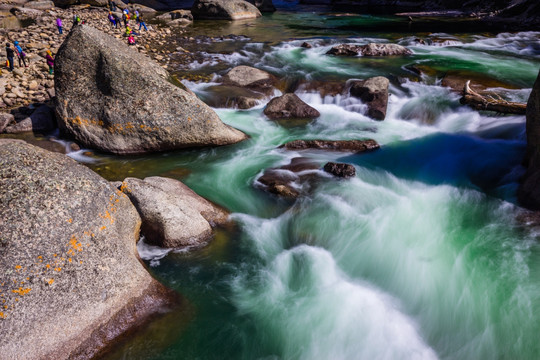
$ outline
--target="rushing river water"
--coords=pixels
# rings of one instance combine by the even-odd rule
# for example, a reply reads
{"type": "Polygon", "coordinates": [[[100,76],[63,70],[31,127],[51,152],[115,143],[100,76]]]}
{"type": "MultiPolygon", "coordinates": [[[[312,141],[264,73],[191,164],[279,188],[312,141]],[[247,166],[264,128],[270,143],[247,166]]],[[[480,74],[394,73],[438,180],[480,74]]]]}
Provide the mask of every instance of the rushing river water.
{"type": "MultiPolygon", "coordinates": [[[[320,111],[321,117],[309,123],[289,125],[268,120],[262,112],[265,102],[252,110],[215,109],[223,121],[249,134],[251,139],[233,146],[126,158],[97,155],[90,166],[110,179],[156,175],[178,178],[202,195],[231,210],[236,227],[219,230],[210,246],[194,252],[166,251],[140,243],[139,250],[155,277],[185,296],[185,305],[134,334],[105,359],[538,359],[540,355],[540,250],[537,232],[518,221],[515,194],[525,148],[525,117],[479,113],[459,104],[459,95],[439,85],[442,75],[450,70],[509,87],[506,97],[525,102],[540,67],[540,33],[471,34],[411,33],[398,27],[399,19],[281,11],[256,20],[237,22],[197,22],[188,31],[188,35],[246,35],[236,40],[194,45],[205,50],[205,60],[175,67],[175,73],[221,74],[237,65],[252,65],[271,72],[287,82],[341,80],[382,75],[391,80],[388,116],[381,123],[362,116],[363,104],[346,96],[322,96],[312,91],[296,91],[302,99],[320,111]],[[299,155],[321,163],[332,160],[354,164],[358,174],[351,180],[322,182],[312,194],[289,204],[252,186],[265,168],[278,166],[299,155]],[[276,148],[284,142],[297,139],[374,139],[382,145],[379,151],[357,155],[311,151],[292,152],[276,148]],[[373,58],[341,58],[324,55],[331,46],[344,42],[363,44],[374,41],[400,43],[415,52],[411,57],[373,58]],[[373,31],[376,24],[388,24],[388,32],[373,31]],[[299,47],[304,40],[314,45],[310,50],[299,47]],[[423,38],[429,45],[418,44],[417,38],[423,38]]],[[[210,96],[207,83],[184,82],[202,98],[210,96]]]]}

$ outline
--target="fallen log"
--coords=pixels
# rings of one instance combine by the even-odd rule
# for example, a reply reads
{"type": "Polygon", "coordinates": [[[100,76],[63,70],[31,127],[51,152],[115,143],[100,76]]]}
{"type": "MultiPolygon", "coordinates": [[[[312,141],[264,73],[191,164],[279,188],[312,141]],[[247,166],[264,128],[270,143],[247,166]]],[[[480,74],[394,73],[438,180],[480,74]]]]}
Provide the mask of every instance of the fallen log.
{"type": "Polygon", "coordinates": [[[463,91],[463,95],[460,101],[461,104],[470,106],[477,110],[486,110],[498,112],[500,113],[511,114],[525,115],[527,103],[510,102],[505,100],[495,93],[491,93],[483,95],[476,92],[469,87],[470,81],[469,79],[465,85],[463,91]]]}

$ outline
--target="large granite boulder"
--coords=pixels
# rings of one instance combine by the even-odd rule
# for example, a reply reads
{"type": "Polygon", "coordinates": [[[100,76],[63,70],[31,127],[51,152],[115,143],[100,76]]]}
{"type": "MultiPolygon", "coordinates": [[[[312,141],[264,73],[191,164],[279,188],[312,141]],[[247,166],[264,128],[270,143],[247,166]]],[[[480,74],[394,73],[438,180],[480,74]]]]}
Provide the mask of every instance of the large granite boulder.
{"type": "Polygon", "coordinates": [[[403,46],[396,44],[390,44],[370,43],[366,45],[342,44],[338,45],[331,48],[326,54],[341,56],[356,56],[360,55],[365,56],[387,56],[410,55],[412,54],[412,51],[403,46]]]}
{"type": "Polygon", "coordinates": [[[250,90],[268,94],[272,92],[277,81],[275,77],[267,72],[253,67],[241,65],[233,68],[228,73],[224,75],[222,80],[225,85],[241,87],[242,88],[246,88],[250,90]]]}
{"type": "Polygon", "coordinates": [[[122,182],[121,189],[132,201],[142,218],[142,232],[148,243],[164,247],[198,246],[204,244],[212,235],[212,227],[226,222],[229,214],[198,195],[178,180],[161,177],[148,177],[143,180],[132,178],[127,178],[122,182]]]}
{"type": "Polygon", "coordinates": [[[330,151],[349,152],[353,152],[357,153],[377,150],[381,146],[374,140],[368,139],[366,140],[293,140],[278,147],[280,148],[284,148],[288,150],[299,150],[312,149],[330,151]]]}
{"type": "Polygon", "coordinates": [[[251,19],[254,18],[261,17],[262,15],[255,5],[243,0],[195,0],[191,9],[194,19],[231,20],[251,19]]]}
{"type": "Polygon", "coordinates": [[[61,130],[74,138],[83,146],[119,154],[132,154],[168,150],[189,147],[232,144],[244,140],[246,135],[230,126],[223,124],[215,112],[179,83],[175,85],[168,81],[170,76],[165,70],[145,56],[130,48],[125,44],[87,25],[80,25],[71,31],[57,53],[55,64],[55,86],[57,119],[61,130]]]}
{"type": "Polygon", "coordinates": [[[319,111],[304,102],[294,93],[288,93],[281,96],[273,98],[267,105],[264,110],[264,114],[272,119],[309,118],[308,119],[319,117],[320,115],[319,111]]]}
{"type": "Polygon", "coordinates": [[[518,190],[518,199],[522,205],[535,210],[540,210],[540,71],[528,100],[526,111],[527,154],[526,159],[527,172],[518,190]]]}
{"type": "Polygon", "coordinates": [[[111,344],[120,335],[173,303],[175,295],[154,280],[143,267],[137,255],[136,243],[139,237],[140,217],[128,197],[113,187],[104,179],[65,155],[49,152],[21,141],[3,139],[0,144],[0,290],[2,305],[0,312],[0,357],[4,359],[90,359],[111,344]]]}
{"type": "Polygon", "coordinates": [[[388,101],[388,95],[389,79],[379,76],[378,77],[370,78],[364,81],[355,81],[351,82],[350,95],[358,98],[368,106],[367,116],[377,120],[385,120],[388,101]]]}

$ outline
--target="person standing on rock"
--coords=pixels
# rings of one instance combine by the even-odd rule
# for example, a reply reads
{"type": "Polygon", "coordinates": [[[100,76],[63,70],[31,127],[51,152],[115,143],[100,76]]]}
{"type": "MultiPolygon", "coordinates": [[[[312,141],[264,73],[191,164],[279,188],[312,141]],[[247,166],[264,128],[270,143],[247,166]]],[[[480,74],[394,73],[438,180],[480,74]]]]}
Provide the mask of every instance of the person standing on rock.
{"type": "Polygon", "coordinates": [[[115,23],[115,28],[118,28],[119,23],[120,25],[121,20],[116,13],[111,14],[113,15],[115,23]]]}
{"type": "Polygon", "coordinates": [[[57,18],[56,21],[57,27],[60,35],[63,34],[63,27],[61,18],[57,18]]]}
{"type": "Polygon", "coordinates": [[[6,54],[8,62],[9,72],[13,71],[14,57],[14,52],[12,48],[11,50],[11,46],[10,43],[6,43],[6,54]]]}
{"type": "Polygon", "coordinates": [[[147,27],[144,21],[144,19],[141,13],[138,17],[139,23],[139,31],[141,31],[141,27],[144,27],[145,31],[148,31],[147,27]]]}
{"type": "Polygon", "coordinates": [[[19,62],[19,67],[23,67],[22,66],[23,63],[25,67],[28,67],[25,60],[26,54],[23,50],[18,41],[15,41],[14,43],[15,51],[17,55],[19,62]]]}
{"type": "Polygon", "coordinates": [[[47,54],[45,58],[48,66],[49,66],[49,74],[53,75],[54,63],[54,59],[50,50],[47,50],[46,52],[47,54]]]}
{"type": "Polygon", "coordinates": [[[128,19],[127,14],[128,13],[124,12],[122,14],[122,20],[124,24],[125,27],[129,26],[128,25],[128,19]]]}
{"type": "Polygon", "coordinates": [[[108,18],[111,24],[111,28],[112,27],[116,28],[117,26],[115,19],[115,18],[112,13],[113,12],[109,12],[108,18]]]}

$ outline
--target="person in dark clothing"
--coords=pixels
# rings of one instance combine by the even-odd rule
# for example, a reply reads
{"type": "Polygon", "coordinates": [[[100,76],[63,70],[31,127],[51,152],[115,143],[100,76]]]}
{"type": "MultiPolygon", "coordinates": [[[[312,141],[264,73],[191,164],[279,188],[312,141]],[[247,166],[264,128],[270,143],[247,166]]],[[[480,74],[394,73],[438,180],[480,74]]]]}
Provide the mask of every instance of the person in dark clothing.
{"type": "Polygon", "coordinates": [[[6,43],[6,56],[9,63],[9,70],[10,72],[13,71],[14,61],[14,52],[12,48],[11,47],[10,43],[6,43]]]}
{"type": "Polygon", "coordinates": [[[115,23],[115,28],[118,28],[118,26],[121,22],[121,20],[114,12],[113,15],[115,23]]]}
{"type": "Polygon", "coordinates": [[[148,30],[146,25],[142,14],[141,13],[138,17],[139,23],[139,32],[141,29],[141,27],[144,27],[145,31],[149,31],[148,30]]]}

